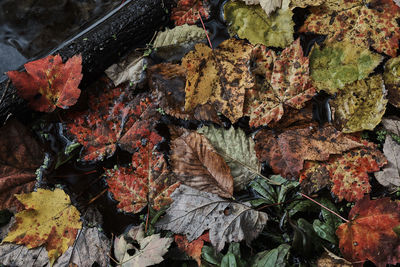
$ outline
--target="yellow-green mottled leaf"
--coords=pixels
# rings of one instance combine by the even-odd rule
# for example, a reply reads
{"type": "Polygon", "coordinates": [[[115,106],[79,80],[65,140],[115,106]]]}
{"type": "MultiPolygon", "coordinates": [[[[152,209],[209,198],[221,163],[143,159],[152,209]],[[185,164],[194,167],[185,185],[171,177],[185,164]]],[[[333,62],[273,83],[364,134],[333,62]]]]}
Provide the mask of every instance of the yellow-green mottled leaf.
{"type": "Polygon", "coordinates": [[[233,33],[237,33],[240,38],[249,40],[253,44],[263,44],[267,46],[279,47],[283,48],[293,42],[293,29],[294,23],[292,19],[293,12],[289,9],[285,10],[279,10],[270,16],[267,15],[260,5],[252,6],[248,6],[242,2],[228,2],[224,7],[225,19],[229,25],[230,29],[233,33]]]}
{"type": "Polygon", "coordinates": [[[389,103],[397,107],[398,108],[400,108],[400,57],[390,59],[385,65],[384,80],[386,88],[388,91],[388,95],[389,103]]]}
{"type": "Polygon", "coordinates": [[[205,30],[195,25],[191,25],[185,24],[184,25],[178,26],[171,29],[167,29],[164,31],[158,33],[153,44],[153,47],[156,48],[182,44],[187,43],[193,41],[200,41],[206,38],[205,30]]]}
{"type": "Polygon", "coordinates": [[[375,75],[370,78],[352,83],[341,90],[335,99],[330,103],[334,109],[334,120],[335,124],[342,128],[342,132],[346,133],[350,133],[365,130],[373,130],[381,121],[382,117],[385,112],[387,103],[386,92],[381,75],[375,75]]]}
{"type": "Polygon", "coordinates": [[[333,94],[346,85],[358,80],[362,80],[368,76],[382,60],[381,56],[372,52],[368,48],[355,47],[348,43],[336,43],[325,46],[323,49],[317,45],[313,48],[310,58],[310,70],[312,78],[318,90],[324,90],[329,93],[333,94]]]}

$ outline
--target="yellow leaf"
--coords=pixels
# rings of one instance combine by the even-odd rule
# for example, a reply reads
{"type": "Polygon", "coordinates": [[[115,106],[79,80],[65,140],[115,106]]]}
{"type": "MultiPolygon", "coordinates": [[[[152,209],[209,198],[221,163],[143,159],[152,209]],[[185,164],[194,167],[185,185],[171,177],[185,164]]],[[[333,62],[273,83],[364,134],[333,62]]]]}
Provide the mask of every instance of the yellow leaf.
{"type": "Polygon", "coordinates": [[[71,204],[69,196],[61,189],[56,189],[53,191],[39,188],[37,192],[33,192],[28,194],[20,194],[16,195],[17,199],[25,206],[25,210],[20,212],[15,215],[16,221],[8,234],[2,242],[10,242],[18,244],[25,245],[29,248],[33,248],[45,245],[51,265],[73,244],[78,230],[82,227],[79,211],[71,204]]]}

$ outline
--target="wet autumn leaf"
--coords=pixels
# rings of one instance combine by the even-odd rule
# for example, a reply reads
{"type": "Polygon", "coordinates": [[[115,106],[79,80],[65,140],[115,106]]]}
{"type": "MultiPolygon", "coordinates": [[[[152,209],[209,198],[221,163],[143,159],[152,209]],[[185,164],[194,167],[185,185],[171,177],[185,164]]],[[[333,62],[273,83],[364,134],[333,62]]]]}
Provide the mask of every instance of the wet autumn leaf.
{"type": "Polygon", "coordinates": [[[388,102],[398,108],[400,108],[400,57],[396,57],[388,60],[385,65],[385,67],[384,76],[383,74],[385,86],[388,91],[388,102]]]}
{"type": "Polygon", "coordinates": [[[224,13],[225,19],[229,25],[230,30],[241,38],[246,39],[253,44],[262,44],[266,46],[270,46],[283,48],[293,42],[293,29],[294,23],[292,20],[293,12],[289,9],[283,10],[279,10],[270,16],[258,5],[254,6],[249,6],[240,1],[232,2],[234,1],[230,1],[224,5],[224,13]]]}
{"type": "Polygon", "coordinates": [[[352,262],[362,262],[369,260],[379,266],[386,266],[386,264],[395,264],[400,262],[400,237],[394,232],[393,228],[400,225],[400,205],[398,201],[391,201],[389,197],[375,200],[370,200],[369,196],[366,196],[359,201],[355,205],[351,210],[349,214],[349,222],[340,225],[336,232],[339,239],[339,246],[342,253],[346,259],[352,262]]]}
{"type": "Polygon", "coordinates": [[[210,242],[209,235],[209,233],[207,232],[191,242],[187,240],[186,236],[182,235],[175,235],[174,238],[175,242],[178,246],[179,249],[183,251],[197,262],[198,266],[201,266],[201,255],[204,242],[210,242]]]}
{"type": "Polygon", "coordinates": [[[353,140],[337,130],[332,126],[319,127],[312,124],[307,124],[300,127],[296,127],[287,129],[282,133],[276,134],[271,130],[262,130],[256,134],[255,139],[256,144],[255,148],[259,161],[266,161],[271,167],[274,173],[278,173],[285,177],[297,178],[302,169],[305,160],[312,160],[323,161],[328,159],[331,154],[340,154],[343,152],[362,145],[362,144],[353,140]]]}
{"type": "Polygon", "coordinates": [[[377,0],[368,6],[364,5],[361,1],[340,1],[338,4],[337,1],[327,1],[328,5],[324,5],[309,16],[300,30],[300,32],[310,32],[327,35],[327,42],[348,42],[361,47],[367,48],[371,46],[377,51],[388,55],[392,57],[396,57],[400,35],[400,30],[396,21],[400,16],[400,8],[391,0],[377,0]],[[340,4],[348,2],[345,6],[340,4]]]}
{"type": "Polygon", "coordinates": [[[35,139],[31,135],[27,128],[14,119],[7,122],[6,125],[0,128],[0,210],[9,209],[22,208],[21,204],[13,195],[17,193],[27,193],[32,191],[36,182],[36,177],[35,170],[42,164],[44,156],[43,150],[35,139]]]}
{"type": "Polygon", "coordinates": [[[142,81],[145,77],[144,72],[144,68],[147,64],[147,59],[140,53],[135,53],[130,55],[125,59],[118,63],[114,64],[109,67],[104,71],[107,76],[112,80],[115,86],[118,86],[124,82],[129,81],[132,86],[142,81]]]}
{"type": "Polygon", "coordinates": [[[164,238],[160,237],[160,233],[145,237],[144,226],[142,225],[131,227],[128,232],[115,238],[114,245],[114,255],[119,262],[118,266],[125,267],[145,267],[160,263],[164,260],[163,256],[167,251],[173,240],[172,238],[164,238]],[[132,250],[135,252],[132,256],[130,252],[132,250]],[[135,243],[139,245],[138,248],[135,243]]]}
{"type": "Polygon", "coordinates": [[[180,26],[177,26],[171,29],[167,28],[163,32],[158,32],[156,37],[153,43],[153,48],[157,48],[157,50],[164,47],[170,47],[176,45],[180,45],[191,42],[195,41],[196,42],[200,42],[206,38],[206,33],[204,29],[199,27],[195,25],[189,25],[185,24],[180,26]]]}
{"type": "Polygon", "coordinates": [[[196,239],[202,235],[204,231],[209,230],[210,240],[212,244],[219,252],[223,249],[226,242],[239,242],[243,240],[249,243],[259,235],[267,221],[268,217],[266,213],[260,212],[253,210],[249,204],[233,202],[221,198],[214,194],[197,190],[182,184],[171,196],[173,198],[173,202],[166,212],[166,214],[161,220],[157,222],[156,227],[178,233],[185,234],[190,242],[196,239]]]}
{"type": "Polygon", "coordinates": [[[17,199],[25,206],[25,210],[20,212],[15,215],[16,221],[7,236],[3,239],[3,243],[8,242],[25,245],[29,248],[34,248],[45,245],[51,265],[73,244],[78,231],[82,226],[80,219],[80,212],[71,204],[69,196],[65,194],[63,190],[57,188],[53,191],[39,188],[36,192],[25,194],[16,194],[17,199]]]}
{"type": "Polygon", "coordinates": [[[342,258],[341,258],[330,252],[325,251],[318,259],[317,262],[317,266],[320,267],[351,267],[354,265],[342,258]]]}
{"type": "MultiPolygon", "coordinates": [[[[139,150],[132,155],[132,167],[120,167],[117,169],[110,169],[106,170],[105,174],[110,191],[118,202],[117,208],[127,212],[138,213],[149,204],[153,209],[158,210],[162,207],[171,203],[170,195],[179,185],[179,183],[175,183],[173,175],[167,168],[166,162],[162,153],[156,151],[153,144],[150,142],[145,145],[139,146],[139,150]]],[[[154,144],[162,139],[159,135],[154,144]]]]}
{"type": "Polygon", "coordinates": [[[378,66],[382,59],[380,55],[372,52],[367,48],[357,47],[350,43],[342,42],[332,44],[328,44],[322,48],[316,44],[313,48],[310,57],[310,73],[315,85],[319,90],[323,90],[331,94],[335,93],[340,89],[344,88],[346,85],[365,78],[378,66]]]}
{"type": "Polygon", "coordinates": [[[375,144],[363,141],[363,147],[354,149],[340,155],[332,155],[327,162],[317,162],[315,161],[306,163],[304,169],[300,175],[300,181],[306,179],[310,181],[314,179],[316,183],[309,186],[313,187],[317,190],[326,185],[328,185],[323,183],[329,181],[329,186],[332,186],[331,190],[340,200],[344,199],[350,202],[363,198],[364,194],[369,193],[371,189],[368,173],[379,171],[387,162],[385,157],[375,144]],[[329,175],[329,179],[327,179],[326,175],[329,175]]]}
{"type": "Polygon", "coordinates": [[[341,90],[338,93],[334,100],[330,101],[331,106],[334,111],[332,116],[336,127],[345,133],[350,133],[365,130],[372,130],[380,123],[385,112],[388,99],[386,97],[386,92],[381,75],[374,75],[367,79],[363,80],[347,85],[341,90]]]}
{"type": "Polygon", "coordinates": [[[185,24],[190,24],[188,25],[194,24],[200,19],[200,15],[203,19],[203,20],[208,19],[210,15],[208,0],[179,0],[177,6],[178,7],[173,8],[171,16],[171,20],[175,21],[175,25],[178,26],[185,24]]]}
{"type": "Polygon", "coordinates": [[[204,44],[197,44],[195,50],[188,53],[182,60],[182,65],[187,71],[187,77],[185,91],[185,111],[190,112],[200,105],[209,104],[213,105],[216,110],[224,115],[234,123],[243,116],[243,109],[245,90],[250,89],[254,86],[254,79],[249,70],[249,62],[253,46],[247,44],[242,40],[237,40],[232,38],[225,41],[220,44],[217,49],[213,50],[204,44]]]}
{"type": "Polygon", "coordinates": [[[265,11],[268,16],[274,11],[277,9],[282,7],[282,0],[242,0],[244,1],[246,5],[260,5],[264,11],[265,11]]]}
{"type": "Polygon", "coordinates": [[[47,112],[51,112],[57,107],[65,109],[75,104],[79,97],[81,92],[78,86],[82,78],[82,58],[80,54],[68,59],[64,65],[60,55],[53,56],[49,55],[47,57],[24,64],[26,72],[10,71],[7,74],[18,91],[19,95],[23,98],[28,101],[29,107],[36,111],[47,112]]]}
{"type": "Polygon", "coordinates": [[[247,137],[243,130],[239,128],[235,130],[232,126],[230,129],[226,130],[222,128],[217,128],[213,126],[205,126],[196,131],[199,133],[203,134],[210,142],[218,153],[224,158],[230,169],[234,182],[234,190],[242,190],[252,180],[260,174],[261,167],[256,156],[253,139],[251,137],[247,137]]]}
{"type": "Polygon", "coordinates": [[[207,138],[200,134],[195,132],[187,132],[171,142],[171,154],[170,158],[173,170],[178,179],[183,183],[197,189],[206,191],[220,195],[221,197],[232,198],[234,182],[229,167],[221,155],[219,155],[207,138]]]}
{"type": "Polygon", "coordinates": [[[382,171],[375,173],[375,177],[379,183],[384,186],[393,188],[400,186],[400,145],[395,141],[393,139],[390,135],[387,135],[383,148],[384,155],[387,157],[388,163],[382,171]]]}

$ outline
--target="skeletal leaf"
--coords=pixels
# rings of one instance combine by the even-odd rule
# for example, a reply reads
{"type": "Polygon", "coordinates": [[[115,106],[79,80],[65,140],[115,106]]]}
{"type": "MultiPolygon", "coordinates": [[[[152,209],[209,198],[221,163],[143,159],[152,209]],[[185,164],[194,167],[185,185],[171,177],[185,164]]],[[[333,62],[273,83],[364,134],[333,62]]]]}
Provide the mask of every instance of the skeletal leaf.
{"type": "Polygon", "coordinates": [[[106,75],[112,80],[115,86],[118,86],[124,82],[129,81],[134,84],[138,83],[145,78],[144,71],[144,67],[147,63],[147,59],[140,54],[134,53],[127,58],[121,62],[112,65],[105,70],[106,75]]]}
{"type": "Polygon", "coordinates": [[[248,39],[253,44],[262,44],[266,46],[270,46],[283,48],[293,42],[293,29],[294,23],[292,19],[293,12],[289,9],[283,10],[279,10],[270,16],[269,17],[260,6],[248,6],[244,3],[240,1],[235,2],[230,1],[224,5],[224,11],[225,19],[229,25],[230,30],[243,39],[248,39]]]}
{"type": "Polygon", "coordinates": [[[376,75],[364,80],[363,80],[347,85],[339,92],[334,100],[330,102],[334,110],[333,116],[335,125],[345,133],[350,133],[365,130],[373,130],[380,122],[386,110],[386,106],[387,102],[386,93],[381,75],[376,75]]]}
{"type": "Polygon", "coordinates": [[[196,132],[203,134],[211,143],[215,149],[225,160],[229,167],[234,180],[234,186],[235,190],[241,190],[260,173],[260,166],[254,148],[254,141],[250,138],[240,129],[234,129],[232,126],[230,129],[226,130],[212,126],[204,126],[196,132]]]}
{"type": "Polygon", "coordinates": [[[384,78],[385,86],[388,91],[388,97],[389,103],[393,105],[398,108],[400,108],[400,57],[396,57],[388,60],[385,65],[384,78]]]}
{"type": "Polygon", "coordinates": [[[219,251],[223,249],[226,242],[239,242],[243,240],[249,243],[259,235],[267,221],[268,214],[251,209],[250,205],[233,202],[223,199],[214,194],[200,191],[184,185],[181,185],[171,196],[174,201],[168,209],[166,214],[161,220],[157,222],[156,226],[162,229],[173,231],[175,233],[185,234],[190,242],[195,239],[201,236],[204,231],[209,230],[211,244],[219,251]]]}
{"type": "Polygon", "coordinates": [[[319,90],[323,90],[331,94],[333,94],[346,85],[365,78],[378,66],[382,59],[380,55],[372,52],[366,48],[356,47],[349,43],[343,42],[339,42],[334,44],[328,44],[322,48],[317,45],[313,47],[310,57],[310,72],[315,84],[319,90]]]}
{"type": "Polygon", "coordinates": [[[389,162],[382,171],[375,173],[375,177],[381,185],[388,187],[400,187],[400,145],[396,142],[393,139],[390,135],[387,135],[386,138],[383,149],[384,154],[389,162]]]}
{"type": "Polygon", "coordinates": [[[208,0],[179,0],[176,7],[172,9],[171,20],[175,21],[175,25],[178,26],[185,24],[195,24],[200,18],[201,15],[203,18],[203,20],[209,18],[210,14],[208,0]]]}

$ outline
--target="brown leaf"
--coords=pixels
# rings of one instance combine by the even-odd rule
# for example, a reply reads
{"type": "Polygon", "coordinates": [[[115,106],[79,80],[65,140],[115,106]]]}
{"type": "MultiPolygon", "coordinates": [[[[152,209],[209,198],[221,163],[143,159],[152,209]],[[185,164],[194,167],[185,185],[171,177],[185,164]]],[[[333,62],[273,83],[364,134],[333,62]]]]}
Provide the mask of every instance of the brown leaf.
{"type": "Polygon", "coordinates": [[[375,173],[375,177],[379,183],[384,186],[393,187],[400,187],[400,145],[395,141],[393,139],[390,135],[387,135],[386,138],[383,149],[383,151],[388,160],[388,163],[382,171],[375,173]]]}
{"type": "Polygon", "coordinates": [[[171,142],[171,147],[172,153],[170,158],[173,169],[173,171],[181,182],[197,189],[206,191],[220,195],[222,197],[231,198],[233,193],[233,179],[229,167],[221,156],[216,151],[206,137],[196,132],[187,132],[171,142]]]}

